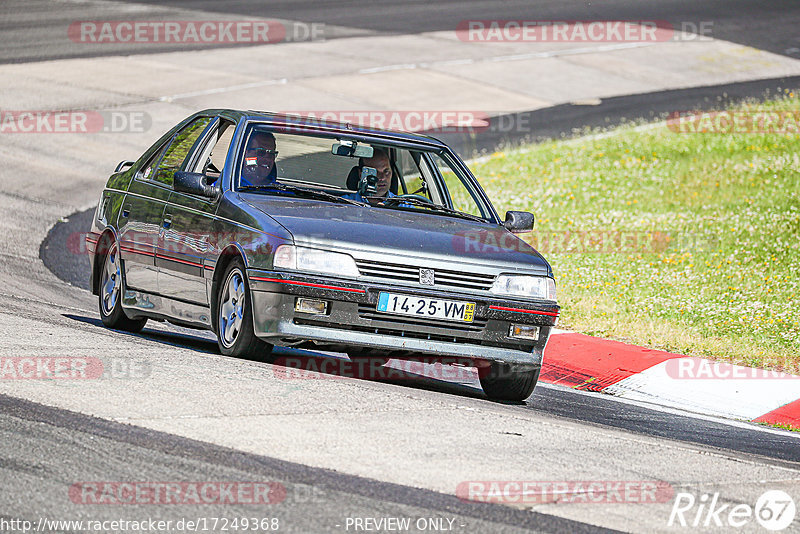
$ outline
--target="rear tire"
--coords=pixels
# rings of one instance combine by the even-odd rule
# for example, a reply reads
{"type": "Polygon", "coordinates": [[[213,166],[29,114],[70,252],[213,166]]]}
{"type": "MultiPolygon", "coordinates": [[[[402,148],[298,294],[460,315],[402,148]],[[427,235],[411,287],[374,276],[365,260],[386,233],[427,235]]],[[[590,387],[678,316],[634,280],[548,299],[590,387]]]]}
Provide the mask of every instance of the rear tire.
{"type": "Polygon", "coordinates": [[[135,333],[141,331],[147,322],[147,318],[132,319],[125,315],[121,302],[124,289],[123,271],[116,241],[113,241],[103,256],[101,270],[99,274],[99,292],[99,309],[102,321],[106,327],[135,333]]]}
{"type": "Polygon", "coordinates": [[[217,290],[217,302],[215,323],[219,349],[223,355],[235,357],[257,357],[266,358],[272,351],[272,345],[261,340],[255,335],[252,308],[252,300],[248,281],[242,261],[237,257],[228,266],[217,290]]]}
{"type": "Polygon", "coordinates": [[[533,392],[540,374],[540,368],[521,370],[504,363],[492,362],[488,368],[479,369],[480,382],[485,394],[492,400],[513,401],[520,402],[526,400],[533,392]]]}

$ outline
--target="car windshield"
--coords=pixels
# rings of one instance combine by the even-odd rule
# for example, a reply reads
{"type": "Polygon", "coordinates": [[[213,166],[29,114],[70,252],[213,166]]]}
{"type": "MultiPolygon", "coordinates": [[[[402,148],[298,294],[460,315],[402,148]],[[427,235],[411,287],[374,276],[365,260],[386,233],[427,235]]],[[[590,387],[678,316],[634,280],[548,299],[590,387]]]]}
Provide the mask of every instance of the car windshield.
{"type": "Polygon", "coordinates": [[[237,190],[257,194],[301,197],[333,202],[339,202],[383,209],[421,211],[441,215],[495,221],[493,211],[474,178],[463,171],[449,152],[396,146],[386,143],[366,143],[340,138],[280,132],[258,124],[251,124],[245,132],[244,143],[238,157],[235,182],[237,190]]]}

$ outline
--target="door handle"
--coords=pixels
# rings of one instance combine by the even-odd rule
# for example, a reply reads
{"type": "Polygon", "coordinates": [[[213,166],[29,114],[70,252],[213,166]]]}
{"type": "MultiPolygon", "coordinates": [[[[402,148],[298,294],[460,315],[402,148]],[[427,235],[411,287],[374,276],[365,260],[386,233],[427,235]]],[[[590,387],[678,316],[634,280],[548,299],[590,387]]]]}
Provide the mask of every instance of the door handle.
{"type": "Polygon", "coordinates": [[[128,218],[130,214],[130,205],[125,205],[122,210],[121,215],[123,218],[128,218]]]}
{"type": "Polygon", "coordinates": [[[162,225],[165,229],[169,229],[171,227],[172,221],[172,217],[170,216],[164,218],[162,225]]]}

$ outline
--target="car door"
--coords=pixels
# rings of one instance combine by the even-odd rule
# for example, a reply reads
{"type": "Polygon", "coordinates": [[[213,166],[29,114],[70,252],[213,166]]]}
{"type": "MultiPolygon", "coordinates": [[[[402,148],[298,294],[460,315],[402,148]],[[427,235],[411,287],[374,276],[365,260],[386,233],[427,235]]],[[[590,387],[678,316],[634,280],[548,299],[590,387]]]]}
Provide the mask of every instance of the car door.
{"type": "Polygon", "coordinates": [[[157,150],[135,175],[129,186],[124,198],[117,222],[120,251],[120,256],[125,276],[126,289],[146,293],[158,293],[157,270],[155,263],[155,251],[163,218],[163,214],[170,191],[162,185],[153,182],[152,178],[168,143],[157,150]]]}
{"type": "MultiPolygon", "coordinates": [[[[180,309],[180,302],[207,307],[209,303],[208,291],[215,261],[219,253],[216,246],[218,236],[214,235],[216,226],[213,221],[219,200],[173,191],[170,196],[164,217],[167,228],[163,233],[163,244],[157,259],[159,270],[159,286],[162,294],[179,302],[174,306],[180,309]]],[[[233,123],[224,119],[217,119],[208,129],[187,161],[184,170],[191,172],[201,172],[211,179],[208,183],[213,183],[214,179],[220,180],[235,128],[233,123]]],[[[187,307],[183,315],[192,311],[187,307]]]]}

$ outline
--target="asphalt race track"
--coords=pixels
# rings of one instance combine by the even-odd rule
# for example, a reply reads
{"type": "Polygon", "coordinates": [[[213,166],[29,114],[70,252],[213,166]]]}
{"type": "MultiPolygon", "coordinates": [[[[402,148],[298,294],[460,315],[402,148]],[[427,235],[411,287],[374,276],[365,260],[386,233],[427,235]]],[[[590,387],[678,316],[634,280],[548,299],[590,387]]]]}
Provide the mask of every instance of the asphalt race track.
{"type": "MultiPolygon", "coordinates": [[[[452,519],[459,530],[497,532],[551,531],[596,532],[594,527],[548,515],[485,504],[463,502],[449,495],[376,481],[249,454],[218,446],[103,420],[2,396],[0,402],[2,409],[3,458],[13,458],[19,449],[38,452],[37,459],[4,461],[3,469],[15,472],[17,483],[28,483],[34,476],[44,496],[57,504],[63,497],[62,480],[82,480],[87,474],[86,464],[94,463],[93,452],[100,450],[113,460],[99,471],[110,481],[133,476],[141,479],[162,481],[183,478],[190,480],[267,480],[282,484],[286,490],[289,514],[281,508],[280,519],[286,523],[279,529],[300,532],[323,532],[342,529],[348,515],[403,516],[452,519]],[[55,448],[45,445],[58,443],[57,456],[55,448]]],[[[213,516],[252,517],[252,510],[246,506],[209,508],[197,506],[176,510],[163,506],[136,510],[141,517],[156,517],[162,520],[213,516]]],[[[36,517],[41,512],[36,503],[29,503],[28,517],[36,517]]],[[[74,518],[68,509],[63,509],[60,516],[74,518]]],[[[110,519],[115,518],[116,511],[105,514],[110,519]]]]}
{"type": "MultiPolygon", "coordinates": [[[[800,86],[800,6],[791,1],[753,2],[741,0],[612,2],[552,1],[335,2],[279,1],[55,2],[10,0],[0,5],[0,109],[53,109],[142,110],[154,119],[148,132],[87,135],[0,135],[0,357],[101,357],[112,373],[96,381],[0,380],[0,532],[23,532],[18,521],[81,520],[172,521],[169,532],[190,531],[185,522],[255,517],[279,532],[402,531],[385,523],[364,523],[365,519],[409,518],[413,531],[492,532],[725,532],[724,527],[667,526],[677,494],[753,507],[765,490],[785,490],[800,506],[800,434],[625,401],[604,395],[541,384],[524,404],[487,402],[476,378],[442,379],[440,365],[390,380],[351,379],[330,372],[318,379],[287,379],[281,364],[221,357],[211,334],[150,322],[141,334],[116,333],[101,326],[95,297],[88,293],[87,259],[79,250],[101,188],[118,160],[137,155],[175,121],[199,108],[229,102],[235,108],[263,98],[287,109],[366,108],[375,102],[347,89],[366,79],[394,106],[415,105],[392,92],[394,71],[422,76],[420,62],[432,42],[451,47],[447,32],[466,19],[665,20],[677,25],[713,21],[713,42],[577,52],[575,62],[618,65],[645,70],[651,56],[663,67],[685,52],[697,60],[690,79],[641,77],[591,94],[591,87],[575,97],[545,98],[562,90],[559,84],[532,96],[522,75],[498,88],[480,84],[453,91],[452,99],[480,98],[484,109],[494,109],[492,124],[527,121],[533,127],[509,133],[496,126],[476,137],[445,136],[465,157],[529,139],[570,136],[583,129],[661,117],[674,110],[711,108],[800,86]],[[195,20],[215,18],[226,20],[260,17],[289,24],[325,24],[326,42],[288,43],[264,47],[161,44],[87,45],[66,39],[66,26],[80,20],[195,20]],[[78,497],[80,484],[175,483],[266,483],[280,496],[273,504],[92,504],[78,497]],[[528,501],[493,504],[458,499],[459,488],[471,481],[534,481],[579,483],[656,482],[668,485],[670,495],[648,504],[610,497],[597,502],[528,501]],[[249,61],[258,58],[258,78],[248,76],[249,61]]],[[[482,69],[501,54],[475,47],[469,60],[482,69]]],[[[303,355],[319,363],[344,356],[280,349],[280,357],[303,355]]],[[[99,531],[75,525],[43,523],[45,532],[99,531]]],[[[427,74],[465,80],[466,73],[444,65],[427,74]]],[[[763,532],[755,519],[740,531],[763,532]]],[[[784,532],[800,532],[800,516],[784,532]]],[[[433,110],[441,103],[433,93],[426,96],[433,110]]]]}
{"type": "Polygon", "coordinates": [[[713,21],[715,37],[776,53],[800,57],[800,37],[795,30],[798,20],[796,5],[792,0],[777,0],[769,2],[754,2],[747,0],[712,0],[701,2],[686,0],[645,1],[615,0],[594,4],[580,0],[544,0],[533,3],[525,0],[495,1],[446,0],[435,2],[416,0],[405,2],[381,1],[356,1],[346,2],[303,0],[270,1],[268,6],[257,0],[233,0],[222,3],[211,0],[149,0],[136,3],[133,10],[125,1],[78,3],[62,3],[54,10],[44,1],[8,0],[7,4],[17,4],[21,9],[10,16],[0,28],[0,39],[7,44],[0,53],[0,62],[34,61],[124,53],[147,53],[187,49],[179,46],[141,45],[134,49],[106,46],[86,52],[84,47],[56,42],[54,36],[63,34],[63,20],[179,20],[192,12],[219,13],[232,20],[244,17],[259,17],[277,20],[322,23],[334,29],[326,38],[338,38],[369,34],[401,35],[452,29],[462,20],[479,19],[592,20],[655,20],[698,25],[704,21],[713,21]]]}

